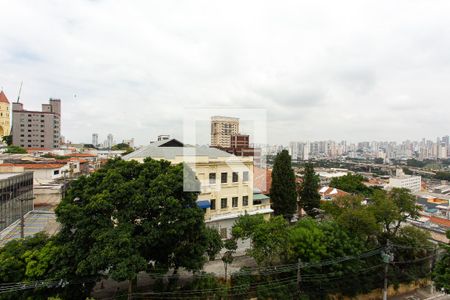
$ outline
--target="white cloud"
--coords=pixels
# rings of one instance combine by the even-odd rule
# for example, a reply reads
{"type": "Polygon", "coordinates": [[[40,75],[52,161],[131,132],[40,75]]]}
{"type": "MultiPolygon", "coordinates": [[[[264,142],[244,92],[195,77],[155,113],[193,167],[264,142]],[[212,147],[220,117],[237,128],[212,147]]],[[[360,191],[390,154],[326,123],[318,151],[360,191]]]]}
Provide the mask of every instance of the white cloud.
{"type": "Polygon", "coordinates": [[[450,20],[447,15],[450,5],[448,1],[407,0],[389,1],[181,1],[3,1],[0,22],[0,83],[11,100],[15,99],[20,81],[25,81],[22,98],[26,108],[36,109],[51,96],[61,98],[63,102],[63,135],[74,141],[89,141],[92,132],[98,132],[104,139],[110,131],[118,140],[135,137],[138,143],[146,143],[158,134],[168,133],[181,137],[183,107],[263,107],[269,111],[269,142],[286,143],[290,140],[320,139],[400,139],[430,137],[447,134],[450,129],[448,120],[450,84],[450,20]]]}

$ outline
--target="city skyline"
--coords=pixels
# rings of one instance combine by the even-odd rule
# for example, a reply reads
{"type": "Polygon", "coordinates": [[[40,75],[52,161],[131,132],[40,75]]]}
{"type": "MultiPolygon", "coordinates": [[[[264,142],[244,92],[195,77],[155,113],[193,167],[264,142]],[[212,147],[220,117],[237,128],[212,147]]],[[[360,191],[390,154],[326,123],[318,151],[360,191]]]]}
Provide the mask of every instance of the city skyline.
{"type": "Polygon", "coordinates": [[[63,100],[62,135],[73,141],[89,141],[90,133],[79,128],[92,128],[102,136],[112,131],[120,139],[134,136],[137,144],[147,144],[152,137],[162,133],[181,138],[184,107],[262,108],[268,111],[268,142],[272,144],[287,144],[290,140],[313,139],[398,140],[447,135],[450,129],[448,119],[450,86],[446,83],[450,75],[450,62],[448,58],[450,20],[446,13],[450,8],[449,1],[383,1],[371,2],[351,1],[346,5],[329,1],[301,2],[287,2],[282,6],[277,2],[229,2],[225,5],[218,2],[182,3],[167,1],[161,3],[142,1],[131,4],[103,1],[81,1],[66,3],[43,2],[29,3],[14,1],[4,5],[0,26],[0,62],[2,66],[0,85],[12,103],[16,100],[20,82],[24,81],[21,100],[27,108],[34,109],[49,97],[63,100]]]}

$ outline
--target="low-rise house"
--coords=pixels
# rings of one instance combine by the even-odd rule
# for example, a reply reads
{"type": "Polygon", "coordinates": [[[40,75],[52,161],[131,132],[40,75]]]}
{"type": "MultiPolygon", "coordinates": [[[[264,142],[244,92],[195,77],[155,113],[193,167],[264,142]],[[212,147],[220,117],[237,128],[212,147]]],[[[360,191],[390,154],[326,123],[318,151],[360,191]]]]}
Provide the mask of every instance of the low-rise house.
{"type": "Polygon", "coordinates": [[[327,186],[326,186],[319,189],[319,193],[321,197],[321,201],[330,201],[334,200],[339,197],[342,197],[350,194],[346,192],[339,189],[327,186]]]}
{"type": "Polygon", "coordinates": [[[79,161],[70,161],[66,162],[56,161],[51,161],[45,162],[37,162],[33,163],[29,162],[19,163],[4,163],[0,164],[0,172],[15,172],[20,173],[24,172],[29,171],[34,173],[34,184],[45,184],[53,182],[56,180],[62,180],[72,178],[80,173],[80,165],[79,161]]]}

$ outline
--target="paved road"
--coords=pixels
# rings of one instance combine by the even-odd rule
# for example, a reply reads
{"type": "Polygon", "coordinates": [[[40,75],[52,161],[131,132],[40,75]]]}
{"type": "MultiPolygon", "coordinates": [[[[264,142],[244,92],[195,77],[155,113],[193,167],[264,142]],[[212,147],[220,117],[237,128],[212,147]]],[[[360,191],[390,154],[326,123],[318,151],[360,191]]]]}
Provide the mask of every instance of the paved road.
{"type": "Polygon", "coordinates": [[[450,295],[446,294],[436,293],[431,294],[430,291],[430,287],[425,287],[412,292],[409,292],[398,296],[392,297],[388,297],[389,300],[432,300],[430,299],[437,300],[450,300],[450,295]]]}

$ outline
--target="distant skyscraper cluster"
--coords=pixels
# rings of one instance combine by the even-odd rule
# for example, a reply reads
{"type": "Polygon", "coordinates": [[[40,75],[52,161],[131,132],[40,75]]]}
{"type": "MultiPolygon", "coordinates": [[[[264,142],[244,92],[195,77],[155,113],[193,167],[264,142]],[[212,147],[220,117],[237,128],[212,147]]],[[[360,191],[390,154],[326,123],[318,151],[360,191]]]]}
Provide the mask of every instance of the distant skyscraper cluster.
{"type": "Polygon", "coordinates": [[[347,156],[353,158],[381,158],[387,161],[394,159],[404,159],[415,158],[419,160],[430,159],[446,159],[450,157],[449,136],[445,136],[441,138],[437,138],[435,142],[424,139],[420,141],[413,141],[407,140],[399,143],[395,142],[381,141],[366,141],[355,143],[350,143],[346,141],[337,142],[333,141],[295,142],[290,142],[288,148],[293,160],[307,160],[310,158],[335,158],[343,156],[347,156]]]}

